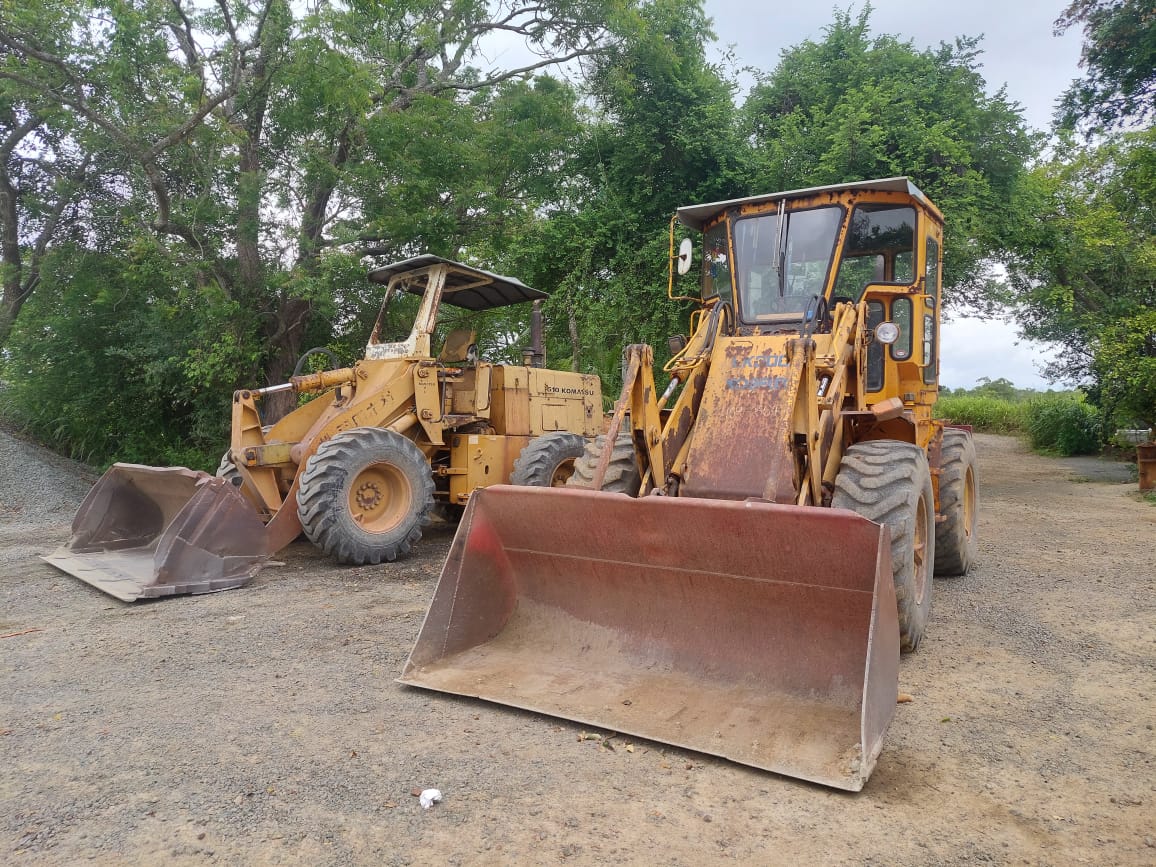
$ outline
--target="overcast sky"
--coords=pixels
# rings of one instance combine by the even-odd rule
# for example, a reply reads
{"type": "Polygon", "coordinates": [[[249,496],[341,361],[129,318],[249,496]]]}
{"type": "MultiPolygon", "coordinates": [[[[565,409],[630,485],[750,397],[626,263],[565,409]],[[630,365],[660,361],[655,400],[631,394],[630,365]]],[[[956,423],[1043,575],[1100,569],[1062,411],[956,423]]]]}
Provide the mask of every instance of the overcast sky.
{"type": "MultiPolygon", "coordinates": [[[[982,36],[981,70],[991,93],[1006,85],[1008,97],[1021,105],[1027,123],[1038,130],[1049,128],[1055,100],[1077,75],[1082,34],[1076,29],[1059,38],[1053,35],[1053,23],[1069,0],[967,0],[963,2],[930,2],[926,0],[874,0],[870,24],[872,34],[891,34],[914,43],[917,49],[938,47],[940,42],[953,42],[957,36],[982,36]]],[[[720,51],[732,45],[738,65],[773,71],[783,50],[808,39],[820,42],[836,8],[847,9],[850,3],[786,2],[779,0],[706,0],[707,13],[713,18],[720,51]]],[[[944,326],[941,347],[941,384],[950,387],[972,387],[980,377],[1007,378],[1022,388],[1064,387],[1046,382],[1038,373],[1048,348],[1019,339],[1014,325],[1002,322],[983,322],[958,315],[944,326]]],[[[857,1],[852,11],[853,18],[863,6],[857,1]]]]}

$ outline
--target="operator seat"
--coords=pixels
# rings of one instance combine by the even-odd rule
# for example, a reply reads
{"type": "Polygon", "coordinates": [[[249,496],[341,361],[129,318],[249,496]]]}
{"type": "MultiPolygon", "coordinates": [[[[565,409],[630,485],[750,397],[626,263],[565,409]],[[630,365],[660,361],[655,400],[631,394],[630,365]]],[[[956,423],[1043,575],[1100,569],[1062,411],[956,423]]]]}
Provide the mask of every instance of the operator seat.
{"type": "Polygon", "coordinates": [[[440,364],[475,364],[478,359],[476,340],[476,332],[470,329],[451,329],[445,340],[437,359],[440,364]]]}

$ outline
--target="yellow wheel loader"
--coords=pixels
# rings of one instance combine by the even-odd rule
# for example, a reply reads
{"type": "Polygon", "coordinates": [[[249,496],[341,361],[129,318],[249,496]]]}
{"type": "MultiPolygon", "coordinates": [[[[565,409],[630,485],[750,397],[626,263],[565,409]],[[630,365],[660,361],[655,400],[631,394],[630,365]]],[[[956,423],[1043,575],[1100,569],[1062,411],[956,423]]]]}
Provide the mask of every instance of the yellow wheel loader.
{"type": "Polygon", "coordinates": [[[434,506],[457,518],[474,489],[501,482],[523,485],[564,485],[584,447],[604,426],[599,378],[544,369],[540,304],[546,295],[515,280],[427,254],[370,272],[370,280],[387,285],[380,314],[362,359],[351,367],[293,376],[288,383],[233,394],[231,443],[215,476],[186,469],[115,464],[90,492],[75,516],[71,543],[43,559],[123,600],[228,589],[244,584],[276,552],[302,533],[339,563],[376,564],[409,552],[434,506]],[[532,301],[531,348],[523,353],[523,365],[498,365],[479,359],[473,332],[452,329],[436,357],[431,346],[442,305],[478,311],[532,301]],[[404,292],[421,297],[411,332],[401,341],[384,340],[386,311],[404,292]],[[314,397],[271,425],[263,421],[258,405],[263,396],[282,390],[314,397]]]}
{"type": "MultiPolygon", "coordinates": [[[[623,390],[607,433],[589,446],[566,487],[550,489],[487,488],[469,501],[426,618],[399,682],[531,709],[696,750],[842,789],[860,790],[875,765],[896,704],[899,651],[916,649],[928,622],[934,573],[963,574],[975,559],[976,469],[970,434],[932,420],[938,376],[942,215],[906,177],[766,195],[682,208],[674,219],[703,234],[702,279],[690,337],[673,339],[668,386],[659,394],[649,345],[627,347],[623,390]]],[[[671,286],[694,258],[689,239],[676,251],[671,220],[671,286]]]]}

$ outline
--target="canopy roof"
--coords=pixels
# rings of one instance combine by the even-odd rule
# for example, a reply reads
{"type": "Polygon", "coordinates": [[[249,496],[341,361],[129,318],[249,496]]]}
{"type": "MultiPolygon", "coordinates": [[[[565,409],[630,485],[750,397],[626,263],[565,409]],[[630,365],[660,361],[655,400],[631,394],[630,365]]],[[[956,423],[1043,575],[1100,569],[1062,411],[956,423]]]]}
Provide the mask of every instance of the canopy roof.
{"type": "MultiPolygon", "coordinates": [[[[480,311],[549,297],[546,293],[527,286],[517,279],[500,275],[430,254],[424,254],[369,271],[369,279],[374,283],[388,284],[391,279],[442,264],[448,266],[441,302],[473,311],[480,311]]],[[[404,281],[401,286],[411,294],[422,295],[425,289],[424,281],[404,281]]]]}
{"type": "Polygon", "coordinates": [[[735,207],[768,203],[786,199],[809,197],[826,193],[853,191],[903,192],[909,194],[932,212],[937,218],[942,219],[940,212],[907,177],[890,178],[816,187],[754,196],[705,204],[680,207],[677,211],[678,220],[687,227],[701,231],[706,223],[718,214],[735,207]]]}

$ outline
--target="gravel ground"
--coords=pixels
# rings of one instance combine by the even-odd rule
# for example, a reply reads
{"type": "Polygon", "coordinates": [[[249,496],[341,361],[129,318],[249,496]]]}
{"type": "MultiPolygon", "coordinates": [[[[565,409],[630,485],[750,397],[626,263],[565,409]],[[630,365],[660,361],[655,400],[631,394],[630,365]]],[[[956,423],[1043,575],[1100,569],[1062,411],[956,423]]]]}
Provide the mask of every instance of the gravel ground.
{"type": "Polygon", "coordinates": [[[390,567],[337,568],[300,542],[244,589],[126,606],[37,560],[68,537],[68,521],[94,478],[93,473],[0,432],[0,863],[351,864],[655,863],[696,865],[717,861],[878,865],[1156,863],[1156,543],[1156,510],[1116,468],[1039,458],[1008,438],[978,436],[981,470],[981,563],[967,578],[938,580],[931,626],[919,652],[901,662],[900,686],[914,701],[900,705],[876,772],[862,793],[849,795],[645,741],[584,739],[580,725],[402,687],[393,683],[420,624],[452,531],[433,527],[415,555],[390,567]],[[446,799],[425,812],[411,791],[439,787],[446,799]]]}

